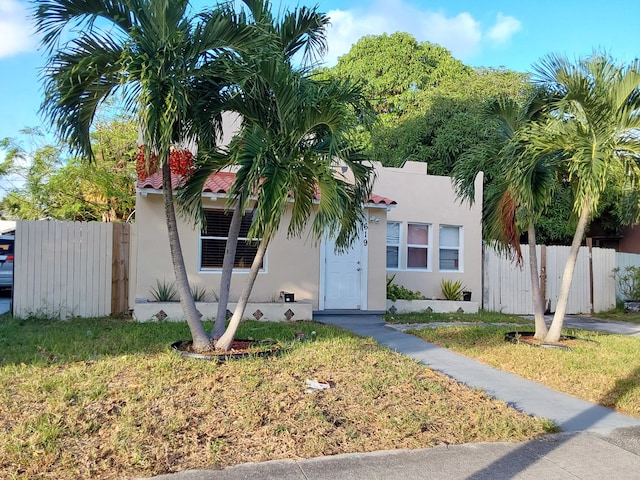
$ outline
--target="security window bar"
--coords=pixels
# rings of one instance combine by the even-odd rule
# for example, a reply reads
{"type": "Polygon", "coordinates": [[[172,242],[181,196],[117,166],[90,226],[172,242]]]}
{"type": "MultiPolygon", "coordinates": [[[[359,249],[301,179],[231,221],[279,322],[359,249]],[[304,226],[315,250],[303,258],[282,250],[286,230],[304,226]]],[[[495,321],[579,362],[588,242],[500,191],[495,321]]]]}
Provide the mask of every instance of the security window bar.
{"type": "MultiPolygon", "coordinates": [[[[228,233],[232,217],[232,213],[221,210],[207,210],[205,213],[206,224],[203,226],[201,234],[201,269],[205,270],[210,269],[220,269],[222,268],[228,233]]],[[[244,215],[242,219],[237,248],[234,263],[234,268],[246,269],[250,268],[257,251],[259,239],[248,239],[248,233],[252,220],[252,214],[249,212],[244,215]]]]}

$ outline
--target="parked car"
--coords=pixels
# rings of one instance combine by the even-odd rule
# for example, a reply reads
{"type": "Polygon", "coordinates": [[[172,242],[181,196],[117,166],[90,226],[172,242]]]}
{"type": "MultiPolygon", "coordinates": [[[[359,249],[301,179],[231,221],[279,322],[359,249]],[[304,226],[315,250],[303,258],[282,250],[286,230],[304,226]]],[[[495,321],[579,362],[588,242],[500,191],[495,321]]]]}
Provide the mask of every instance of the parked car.
{"type": "Polygon", "coordinates": [[[14,254],[14,236],[6,235],[2,235],[0,238],[0,288],[4,289],[13,287],[14,254]]]}

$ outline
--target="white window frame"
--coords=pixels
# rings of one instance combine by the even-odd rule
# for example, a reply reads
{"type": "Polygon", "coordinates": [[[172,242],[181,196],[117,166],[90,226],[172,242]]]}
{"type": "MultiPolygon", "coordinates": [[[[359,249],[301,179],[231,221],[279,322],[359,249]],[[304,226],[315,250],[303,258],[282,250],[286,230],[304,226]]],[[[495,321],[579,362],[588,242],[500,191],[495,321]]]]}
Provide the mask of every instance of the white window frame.
{"type": "Polygon", "coordinates": [[[407,222],[406,249],[406,270],[419,271],[432,271],[432,257],[433,243],[432,239],[433,231],[433,227],[431,223],[417,222],[407,222]],[[427,267],[409,267],[409,249],[411,248],[427,249],[427,267]],[[411,225],[426,226],[427,228],[427,245],[419,244],[409,244],[409,229],[411,225]]]}
{"type": "MultiPolygon", "coordinates": [[[[403,258],[402,253],[402,241],[403,237],[402,232],[403,223],[398,221],[387,221],[387,229],[390,224],[394,224],[398,226],[398,244],[389,243],[389,238],[387,234],[386,241],[386,248],[392,247],[397,248],[397,267],[386,267],[387,270],[402,270],[402,262],[403,258]]],[[[387,265],[386,262],[385,260],[385,265],[387,265]]]]}
{"type": "Polygon", "coordinates": [[[439,271],[444,272],[464,272],[463,257],[463,238],[464,240],[463,231],[463,226],[457,225],[443,224],[439,226],[439,234],[438,257],[438,265],[439,271]],[[454,251],[458,252],[458,269],[442,269],[440,264],[441,258],[441,254],[439,253],[443,250],[454,251]],[[443,228],[458,228],[458,246],[442,245],[441,240],[440,233],[443,228]]]}

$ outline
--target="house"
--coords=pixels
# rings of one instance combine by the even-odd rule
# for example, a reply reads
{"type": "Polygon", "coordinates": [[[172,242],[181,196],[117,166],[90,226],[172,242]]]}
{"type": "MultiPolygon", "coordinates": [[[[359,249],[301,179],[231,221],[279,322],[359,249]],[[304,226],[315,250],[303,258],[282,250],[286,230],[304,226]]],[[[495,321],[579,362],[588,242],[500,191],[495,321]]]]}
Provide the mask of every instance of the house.
{"type": "MultiPolygon", "coordinates": [[[[249,307],[246,313],[260,319],[266,304],[279,304],[287,293],[287,300],[295,299],[295,306],[309,306],[305,314],[296,313],[294,319],[303,319],[313,311],[358,311],[381,312],[386,310],[386,282],[388,276],[395,275],[395,282],[433,298],[440,298],[440,282],[443,278],[462,281],[478,300],[481,296],[482,239],[481,234],[482,175],[476,181],[476,199],[472,207],[456,199],[449,177],[428,176],[426,163],[408,162],[401,168],[386,168],[376,163],[377,179],[370,200],[364,206],[367,222],[349,251],[339,255],[335,253],[333,240],[329,237],[316,242],[308,232],[297,238],[287,238],[286,227],[281,228],[270,244],[250,299],[251,304],[261,304],[260,308],[249,307]]],[[[156,174],[137,183],[136,228],[132,236],[133,252],[131,282],[134,316],[142,321],[153,315],[147,307],[151,289],[159,282],[170,281],[173,277],[164,213],[160,176],[156,174]]],[[[226,195],[233,181],[233,172],[223,172],[212,176],[204,187],[202,201],[207,215],[207,226],[203,230],[179,218],[180,239],[191,286],[207,289],[211,297],[219,285],[226,232],[231,216],[225,212],[226,195]]],[[[231,302],[237,299],[244,282],[255,246],[240,242],[231,287],[231,302]]],[[[247,231],[250,219],[247,215],[241,234],[247,231]]],[[[210,317],[213,311],[200,311],[210,317]]],[[[289,224],[286,216],[282,225],[289,224]]]]}

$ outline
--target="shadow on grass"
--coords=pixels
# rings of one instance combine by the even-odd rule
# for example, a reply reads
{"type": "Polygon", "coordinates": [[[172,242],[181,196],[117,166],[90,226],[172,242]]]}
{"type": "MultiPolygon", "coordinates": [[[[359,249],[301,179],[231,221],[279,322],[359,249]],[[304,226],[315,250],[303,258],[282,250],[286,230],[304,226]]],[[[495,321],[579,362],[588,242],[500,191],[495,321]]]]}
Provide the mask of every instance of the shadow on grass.
{"type": "MultiPolygon", "coordinates": [[[[123,318],[105,318],[60,320],[44,319],[17,319],[10,317],[0,318],[0,366],[14,364],[44,365],[53,363],[60,364],[77,361],[93,361],[100,358],[122,355],[155,354],[168,351],[170,344],[178,340],[186,340],[192,338],[185,322],[170,322],[142,323],[123,318]]],[[[309,338],[313,329],[326,328],[311,322],[272,323],[267,322],[243,321],[236,337],[257,339],[272,338],[283,344],[294,340],[300,331],[309,338]]],[[[324,336],[346,335],[336,329],[332,334],[328,329],[324,336]]],[[[210,329],[212,324],[205,322],[205,328],[210,329]]]]}

